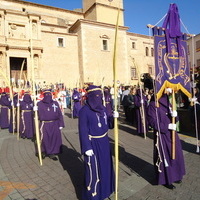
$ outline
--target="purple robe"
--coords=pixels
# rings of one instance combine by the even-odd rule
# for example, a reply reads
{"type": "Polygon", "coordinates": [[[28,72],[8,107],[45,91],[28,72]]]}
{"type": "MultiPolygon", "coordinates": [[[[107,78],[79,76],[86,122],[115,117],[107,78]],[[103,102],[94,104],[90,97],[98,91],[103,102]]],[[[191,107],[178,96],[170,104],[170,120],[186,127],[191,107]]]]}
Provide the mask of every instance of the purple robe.
{"type": "Polygon", "coordinates": [[[12,106],[10,102],[10,118],[9,131],[10,133],[17,132],[17,109],[18,99],[18,95],[16,92],[13,97],[13,106],[12,106]],[[13,115],[13,109],[14,107],[14,118],[13,115]]]}
{"type": "Polygon", "coordinates": [[[0,114],[0,127],[1,129],[5,129],[9,128],[9,119],[10,121],[9,117],[10,113],[9,106],[10,108],[10,103],[8,95],[6,93],[2,93],[1,95],[0,102],[0,109],[1,107],[0,114]]]}
{"type": "Polygon", "coordinates": [[[143,104],[144,112],[144,121],[143,123],[142,113],[142,109],[141,98],[140,91],[137,91],[137,95],[135,95],[134,101],[135,105],[136,119],[136,125],[138,134],[144,134],[144,129],[147,134],[148,130],[148,126],[147,111],[148,104],[147,101],[147,97],[142,94],[142,98],[144,102],[143,104]],[[145,126],[144,125],[145,122],[145,126]],[[143,128],[145,127],[145,129],[143,128]]]}
{"type": "Polygon", "coordinates": [[[25,94],[23,98],[23,101],[20,101],[20,109],[21,113],[20,120],[20,135],[22,138],[26,138],[30,139],[33,138],[34,134],[34,121],[33,106],[33,102],[29,94],[25,94]]]}
{"type": "Polygon", "coordinates": [[[44,99],[37,103],[38,107],[38,115],[40,122],[40,126],[39,124],[41,137],[42,142],[41,147],[41,151],[47,155],[52,155],[61,153],[62,138],[61,137],[61,131],[58,127],[64,127],[64,122],[62,113],[59,106],[58,102],[53,100],[48,103],[44,102],[45,96],[44,99]]]}
{"type": "Polygon", "coordinates": [[[80,111],[79,116],[79,133],[81,149],[81,152],[84,156],[85,180],[85,185],[83,197],[84,200],[103,200],[109,197],[114,191],[114,173],[111,153],[108,135],[106,134],[108,130],[109,126],[109,120],[105,107],[104,107],[102,116],[100,113],[93,111],[87,103],[80,111]],[[92,156],[85,156],[85,151],[92,149],[95,154],[92,156]],[[91,136],[95,136],[98,138],[89,137],[91,136]],[[89,162],[92,165],[88,165],[89,162]]]}
{"type": "Polygon", "coordinates": [[[113,108],[112,104],[112,100],[111,95],[109,91],[110,90],[105,90],[104,92],[105,106],[109,117],[110,116],[113,114],[113,111],[112,106],[113,108]]]}
{"type": "Polygon", "coordinates": [[[150,126],[154,128],[155,133],[154,142],[154,163],[156,170],[157,184],[161,185],[165,185],[165,184],[169,185],[176,181],[182,180],[183,176],[184,174],[185,176],[185,167],[182,149],[180,140],[178,135],[175,131],[176,136],[175,137],[176,143],[175,141],[176,146],[175,151],[175,158],[173,161],[171,158],[171,151],[172,147],[171,132],[168,128],[168,124],[172,123],[172,119],[169,108],[171,105],[169,102],[168,96],[166,95],[165,95],[159,99],[159,106],[157,109],[155,106],[155,101],[151,101],[148,108],[148,117],[150,126]],[[166,159],[169,166],[167,168],[164,164],[164,154],[166,159]],[[157,136],[156,134],[158,130],[159,129],[161,134],[157,136]],[[156,108],[157,110],[158,115],[156,117],[156,108]],[[162,149],[161,147],[161,143],[163,147],[162,149]],[[159,161],[161,160],[162,162],[159,161]],[[158,126],[159,123],[159,127],[158,126]]]}
{"type": "Polygon", "coordinates": [[[73,104],[73,117],[79,117],[79,112],[81,108],[81,97],[80,93],[76,90],[75,89],[72,96],[73,104]]]}

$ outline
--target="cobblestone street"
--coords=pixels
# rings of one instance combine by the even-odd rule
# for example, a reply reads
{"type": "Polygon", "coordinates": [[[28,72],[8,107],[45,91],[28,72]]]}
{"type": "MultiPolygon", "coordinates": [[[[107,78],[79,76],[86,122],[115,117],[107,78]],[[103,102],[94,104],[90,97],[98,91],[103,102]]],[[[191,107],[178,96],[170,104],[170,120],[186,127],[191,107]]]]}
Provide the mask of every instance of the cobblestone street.
{"type": "MultiPolygon", "coordinates": [[[[73,200],[80,199],[83,180],[83,166],[82,159],[80,152],[78,133],[77,119],[71,119],[69,110],[67,110],[64,117],[66,126],[63,130],[63,152],[59,157],[58,161],[54,161],[47,158],[43,159],[43,164],[41,167],[35,154],[34,145],[32,141],[24,139],[17,140],[16,136],[11,134],[6,130],[1,130],[0,135],[0,199],[5,200],[73,200]]],[[[196,153],[196,142],[195,138],[186,135],[180,134],[181,139],[184,152],[184,156],[186,165],[186,174],[182,183],[176,185],[176,189],[172,191],[162,186],[155,185],[154,177],[153,156],[153,147],[152,132],[148,133],[147,140],[137,135],[135,128],[121,122],[123,121],[120,117],[119,124],[119,200],[194,200],[198,200],[200,196],[200,170],[199,166],[200,160],[200,155],[196,153]]],[[[109,133],[111,146],[114,147],[113,129],[109,133]]],[[[114,195],[110,198],[114,200],[114,195]]]]}

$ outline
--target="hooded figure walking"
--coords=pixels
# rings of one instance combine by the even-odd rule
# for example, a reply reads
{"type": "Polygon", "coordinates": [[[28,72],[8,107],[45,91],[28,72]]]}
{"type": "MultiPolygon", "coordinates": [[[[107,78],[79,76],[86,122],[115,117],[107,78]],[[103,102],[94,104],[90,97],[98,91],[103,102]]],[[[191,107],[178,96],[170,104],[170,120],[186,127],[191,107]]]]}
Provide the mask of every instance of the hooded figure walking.
{"type": "Polygon", "coordinates": [[[177,111],[172,111],[172,106],[170,103],[168,95],[164,94],[158,101],[160,107],[156,107],[156,104],[154,100],[150,102],[148,109],[148,118],[150,126],[154,128],[155,135],[154,136],[154,166],[155,166],[157,185],[163,185],[170,189],[176,189],[175,185],[172,183],[181,183],[182,179],[185,174],[185,167],[184,160],[181,143],[178,135],[175,131],[175,152],[176,154],[175,159],[171,159],[172,149],[172,135],[171,130],[176,131],[176,125],[171,122],[173,117],[177,117],[177,111]]]}
{"type": "Polygon", "coordinates": [[[9,110],[11,102],[9,99],[9,95],[5,92],[4,91],[1,95],[0,100],[0,127],[1,129],[5,129],[9,128],[10,114],[10,108],[9,110]]]}
{"type": "Polygon", "coordinates": [[[41,101],[37,103],[38,108],[38,115],[40,122],[41,145],[41,149],[43,156],[50,156],[48,157],[54,160],[58,160],[57,156],[56,155],[61,153],[62,140],[61,135],[61,130],[64,126],[64,122],[62,113],[59,106],[58,102],[53,100],[51,91],[47,90],[48,91],[44,91],[44,97],[41,101]]]}
{"type": "Polygon", "coordinates": [[[20,103],[21,118],[20,123],[20,134],[21,138],[26,139],[24,138],[31,139],[34,137],[34,121],[33,106],[33,102],[30,95],[30,92],[25,92],[23,98],[22,102],[21,100],[20,103]]]}
{"type": "Polygon", "coordinates": [[[101,88],[93,85],[89,85],[87,92],[87,98],[86,103],[81,109],[79,113],[79,136],[80,140],[81,152],[84,157],[84,165],[85,175],[83,195],[83,200],[103,200],[111,195],[114,191],[114,174],[112,158],[109,141],[108,134],[108,129],[113,127],[113,116],[108,116],[106,109],[103,105],[102,99],[103,97],[101,88]]]}

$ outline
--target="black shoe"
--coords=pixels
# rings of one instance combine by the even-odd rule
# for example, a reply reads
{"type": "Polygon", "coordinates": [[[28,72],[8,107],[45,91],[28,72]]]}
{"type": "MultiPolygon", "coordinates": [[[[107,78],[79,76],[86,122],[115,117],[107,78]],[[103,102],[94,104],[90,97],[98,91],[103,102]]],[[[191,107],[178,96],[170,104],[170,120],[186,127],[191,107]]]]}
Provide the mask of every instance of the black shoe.
{"type": "MultiPolygon", "coordinates": [[[[45,160],[45,153],[42,152],[41,156],[43,160],[44,158],[45,160]]],[[[35,153],[35,156],[39,158],[39,154],[37,153],[35,153]]]]}
{"type": "Polygon", "coordinates": [[[171,189],[172,190],[177,188],[172,184],[168,185],[167,185],[168,184],[164,185],[166,188],[171,189]]]}
{"type": "Polygon", "coordinates": [[[179,184],[182,183],[182,180],[178,180],[180,181],[178,181],[173,182],[179,184]]]}
{"type": "Polygon", "coordinates": [[[49,158],[55,161],[59,160],[58,159],[55,155],[49,155],[49,158]]]}
{"type": "Polygon", "coordinates": [[[45,159],[45,153],[42,153],[42,159],[45,159]]]}

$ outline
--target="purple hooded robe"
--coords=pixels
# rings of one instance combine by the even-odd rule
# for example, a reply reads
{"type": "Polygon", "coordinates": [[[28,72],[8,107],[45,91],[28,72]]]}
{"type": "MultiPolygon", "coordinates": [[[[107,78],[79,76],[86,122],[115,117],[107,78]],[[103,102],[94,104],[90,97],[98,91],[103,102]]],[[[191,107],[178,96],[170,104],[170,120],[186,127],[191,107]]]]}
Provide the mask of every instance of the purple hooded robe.
{"type": "Polygon", "coordinates": [[[20,109],[21,113],[20,122],[20,135],[22,138],[26,138],[30,139],[33,138],[34,134],[34,123],[33,106],[33,102],[29,93],[25,93],[22,101],[20,101],[20,109]]]}
{"type": "Polygon", "coordinates": [[[83,200],[103,200],[109,197],[114,191],[114,173],[111,153],[108,135],[107,134],[109,127],[109,121],[113,120],[107,116],[106,109],[102,103],[102,94],[101,89],[96,86],[90,85],[87,96],[87,101],[86,105],[82,107],[80,111],[79,120],[79,136],[80,140],[81,152],[84,156],[85,181],[83,195],[83,200]],[[88,150],[93,150],[94,155],[88,156],[84,153],[88,150]]]}
{"type": "Polygon", "coordinates": [[[64,122],[62,113],[59,106],[58,102],[52,99],[52,95],[50,91],[46,91],[48,92],[44,92],[44,99],[37,103],[38,107],[38,115],[40,122],[40,131],[42,144],[41,147],[42,152],[46,154],[47,155],[53,155],[61,153],[62,140],[61,135],[61,131],[58,127],[64,127],[64,122]]]}
{"type": "Polygon", "coordinates": [[[172,147],[171,132],[168,128],[168,124],[172,123],[172,118],[170,113],[170,109],[171,105],[169,102],[168,96],[164,94],[159,100],[159,107],[156,108],[155,104],[155,101],[151,101],[148,108],[148,118],[150,126],[154,128],[155,133],[154,138],[154,164],[156,171],[157,184],[162,185],[169,185],[176,181],[178,181],[182,180],[183,176],[184,174],[185,176],[185,167],[184,160],[181,143],[178,135],[175,131],[176,136],[175,137],[175,141],[176,146],[175,153],[175,159],[171,160],[171,151],[172,147]],[[169,166],[167,167],[165,166],[164,161],[164,155],[169,166]],[[155,134],[157,133],[160,128],[160,135],[155,134]],[[157,108],[157,116],[156,114],[156,110],[157,108]]]}
{"type": "Polygon", "coordinates": [[[76,90],[75,89],[72,95],[72,99],[74,104],[73,105],[73,117],[77,117],[78,119],[79,115],[79,112],[81,108],[81,97],[80,93],[76,90]]]}
{"type": "Polygon", "coordinates": [[[10,106],[10,102],[8,94],[4,93],[1,94],[0,103],[0,109],[1,107],[0,116],[0,128],[3,129],[7,129],[9,126],[9,122],[10,118],[9,120],[10,112],[9,108],[10,106]]]}
{"type": "Polygon", "coordinates": [[[14,105],[13,107],[10,102],[10,113],[11,114],[10,117],[9,132],[12,133],[13,133],[13,125],[14,127],[14,132],[17,132],[17,107],[18,99],[18,95],[16,92],[13,96],[13,105],[14,105]],[[13,116],[13,112],[12,110],[14,106],[14,118],[13,116]]]}
{"type": "Polygon", "coordinates": [[[108,115],[111,116],[113,112],[112,106],[113,108],[112,101],[112,100],[110,92],[108,88],[105,88],[104,93],[105,105],[108,115]]]}
{"type": "Polygon", "coordinates": [[[137,130],[138,134],[140,134],[144,133],[144,129],[147,134],[148,130],[148,126],[147,111],[148,104],[147,101],[147,97],[142,94],[142,98],[144,102],[143,105],[144,110],[144,114],[145,130],[144,127],[142,115],[142,111],[141,96],[141,91],[138,89],[134,99],[135,103],[136,118],[136,122],[137,130]]]}

